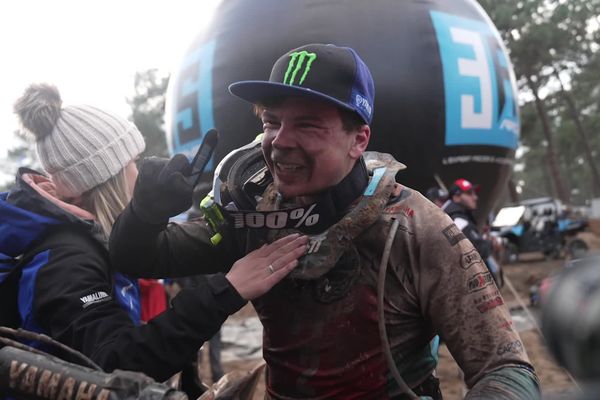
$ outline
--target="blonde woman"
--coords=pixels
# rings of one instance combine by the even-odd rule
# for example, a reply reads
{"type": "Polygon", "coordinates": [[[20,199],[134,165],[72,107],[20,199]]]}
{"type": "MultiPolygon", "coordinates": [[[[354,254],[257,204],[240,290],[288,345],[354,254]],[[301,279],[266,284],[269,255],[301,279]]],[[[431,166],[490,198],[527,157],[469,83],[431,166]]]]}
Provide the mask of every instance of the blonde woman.
{"type": "Polygon", "coordinates": [[[144,140],[135,126],[125,119],[95,107],[84,105],[63,106],[58,89],[45,83],[29,86],[14,108],[24,127],[35,137],[37,151],[45,173],[24,169],[19,170],[14,190],[0,196],[0,255],[2,260],[22,258],[17,267],[3,273],[0,277],[15,288],[14,307],[3,303],[3,314],[12,316],[12,325],[44,333],[85,354],[107,371],[117,368],[143,372],[157,380],[165,380],[189,362],[203,342],[213,335],[228,316],[238,310],[250,299],[263,294],[295,267],[298,257],[305,253],[307,237],[293,235],[259,249],[234,263],[229,272],[211,277],[203,288],[184,290],[173,302],[173,307],[143,326],[139,326],[139,291],[136,281],[113,271],[108,260],[107,239],[114,221],[129,202],[137,175],[135,160],[144,149],[144,140]],[[268,267],[273,264],[280,266],[274,274],[268,267]]]}

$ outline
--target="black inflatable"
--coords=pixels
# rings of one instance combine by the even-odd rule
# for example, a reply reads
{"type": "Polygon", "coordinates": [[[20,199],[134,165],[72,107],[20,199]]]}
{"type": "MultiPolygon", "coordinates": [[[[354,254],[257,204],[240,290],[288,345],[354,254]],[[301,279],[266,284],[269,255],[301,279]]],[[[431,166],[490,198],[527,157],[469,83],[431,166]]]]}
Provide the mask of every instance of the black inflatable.
{"type": "Polygon", "coordinates": [[[519,121],[514,76],[503,45],[493,24],[475,0],[342,0],[227,0],[220,5],[211,24],[195,39],[178,71],[171,79],[167,107],[168,142],[173,153],[182,152],[192,156],[210,127],[220,130],[220,144],[207,171],[211,171],[219,160],[232,149],[248,143],[262,128],[251,106],[229,94],[226,87],[235,80],[268,79],[272,63],[285,51],[307,43],[332,43],[354,47],[370,68],[377,86],[370,149],[391,153],[409,167],[398,176],[400,182],[422,191],[442,180],[447,187],[459,176],[481,184],[479,215],[484,215],[490,210],[506,183],[513,162],[519,134],[519,121]]]}

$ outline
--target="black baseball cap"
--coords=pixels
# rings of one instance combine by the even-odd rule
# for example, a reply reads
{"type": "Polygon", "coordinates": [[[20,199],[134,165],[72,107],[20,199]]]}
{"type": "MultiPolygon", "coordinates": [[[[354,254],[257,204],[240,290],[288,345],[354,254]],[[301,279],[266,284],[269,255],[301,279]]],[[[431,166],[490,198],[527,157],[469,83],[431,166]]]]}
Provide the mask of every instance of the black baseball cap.
{"type": "Polygon", "coordinates": [[[427,199],[428,199],[433,202],[437,200],[442,200],[444,201],[448,199],[448,194],[445,190],[438,187],[432,187],[427,190],[425,195],[427,199]]]}
{"type": "Polygon", "coordinates": [[[270,98],[296,96],[312,97],[331,102],[340,107],[356,112],[367,124],[371,124],[374,105],[374,83],[368,67],[353,49],[329,44],[308,44],[289,51],[279,58],[274,64],[268,81],[255,80],[235,82],[229,86],[229,91],[236,96],[251,103],[259,104],[270,98]]]}

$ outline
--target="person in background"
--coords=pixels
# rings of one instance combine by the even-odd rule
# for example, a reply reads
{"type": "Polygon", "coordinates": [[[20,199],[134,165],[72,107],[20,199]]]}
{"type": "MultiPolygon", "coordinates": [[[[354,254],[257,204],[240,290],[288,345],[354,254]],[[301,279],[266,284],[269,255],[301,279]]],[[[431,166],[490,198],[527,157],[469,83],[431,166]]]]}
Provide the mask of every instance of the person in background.
{"type": "Polygon", "coordinates": [[[437,187],[432,187],[427,190],[425,194],[425,197],[436,205],[441,208],[448,199],[448,192],[443,189],[436,186],[437,187]]]}
{"type": "MultiPolygon", "coordinates": [[[[472,244],[441,209],[415,191],[396,182],[396,172],[405,167],[388,154],[367,152],[374,112],[374,83],[367,65],[352,48],[316,43],[289,50],[274,63],[269,80],[242,81],[230,85],[230,92],[253,105],[264,129],[260,139],[229,154],[216,168],[212,195],[204,205],[214,207],[205,217],[177,225],[167,225],[170,215],[165,206],[191,196],[192,187],[174,187],[169,174],[178,171],[175,158],[166,166],[142,167],[133,200],[120,216],[111,235],[111,256],[118,270],[144,277],[207,273],[229,269],[224,257],[237,257],[293,231],[311,234],[310,246],[299,267],[266,294],[252,301],[263,326],[263,355],[267,363],[266,399],[411,399],[426,396],[437,400],[442,398],[434,372],[437,362],[430,343],[438,333],[463,371],[470,390],[467,399],[494,399],[527,400],[539,397],[538,381],[504,302],[489,275],[472,244]]],[[[281,266],[272,263],[270,272],[281,266]]]]}
{"type": "MultiPolygon", "coordinates": [[[[118,369],[140,371],[159,381],[164,381],[188,363],[202,344],[216,333],[225,319],[244,305],[247,301],[265,293],[296,266],[298,257],[305,253],[307,238],[300,235],[291,235],[254,251],[234,263],[227,272],[214,275],[200,288],[183,290],[173,302],[173,307],[144,325],[140,325],[139,290],[136,280],[114,271],[109,261],[107,242],[115,219],[131,198],[138,173],[135,161],[145,147],[144,139],[134,124],[115,114],[90,105],[63,105],[57,88],[47,84],[32,84],[13,106],[24,128],[35,137],[37,152],[45,173],[25,168],[19,169],[14,190],[0,195],[0,253],[2,260],[19,259],[18,267],[1,276],[16,285],[15,308],[3,302],[2,309],[15,317],[12,326],[45,334],[81,352],[107,371],[118,369]],[[266,266],[276,263],[279,270],[271,274],[266,266]]],[[[57,353],[68,360],[77,362],[66,354],[57,353]]],[[[186,180],[181,172],[176,179],[186,180]]],[[[43,347],[35,341],[32,346],[43,347]]]]}
{"type": "Polygon", "coordinates": [[[498,287],[502,287],[502,275],[500,267],[493,256],[494,249],[500,246],[500,242],[496,243],[490,238],[480,232],[473,213],[477,208],[479,185],[474,185],[466,179],[461,178],[456,180],[449,189],[449,199],[442,205],[442,209],[448,214],[455,224],[471,242],[481,257],[495,281],[498,287]]]}
{"type": "Polygon", "coordinates": [[[477,223],[473,214],[477,207],[479,185],[474,185],[467,180],[462,178],[456,180],[449,189],[449,199],[442,205],[442,209],[447,213],[457,226],[473,244],[484,260],[491,254],[492,246],[490,242],[484,239],[477,227],[477,223]]]}

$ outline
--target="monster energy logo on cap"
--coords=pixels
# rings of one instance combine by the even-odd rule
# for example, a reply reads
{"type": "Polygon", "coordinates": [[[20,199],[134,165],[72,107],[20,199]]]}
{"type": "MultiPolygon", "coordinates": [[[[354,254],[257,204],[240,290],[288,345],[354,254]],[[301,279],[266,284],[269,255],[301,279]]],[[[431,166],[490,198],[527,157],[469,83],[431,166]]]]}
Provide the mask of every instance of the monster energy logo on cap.
{"type": "Polygon", "coordinates": [[[372,119],[374,99],[374,85],[370,71],[364,62],[353,49],[327,44],[321,44],[315,43],[293,49],[279,57],[273,66],[268,81],[260,80],[250,80],[233,83],[229,88],[231,93],[245,100],[255,104],[263,104],[268,103],[269,99],[284,99],[291,96],[302,96],[331,103],[337,106],[357,113],[365,123],[370,124],[372,119]]]}
{"type": "Polygon", "coordinates": [[[297,52],[292,52],[290,55],[290,60],[282,83],[289,85],[293,85],[298,73],[303,69],[303,73],[298,82],[297,85],[302,85],[307,75],[310,70],[312,64],[317,57],[316,53],[310,53],[306,51],[301,51],[297,52]]]}

